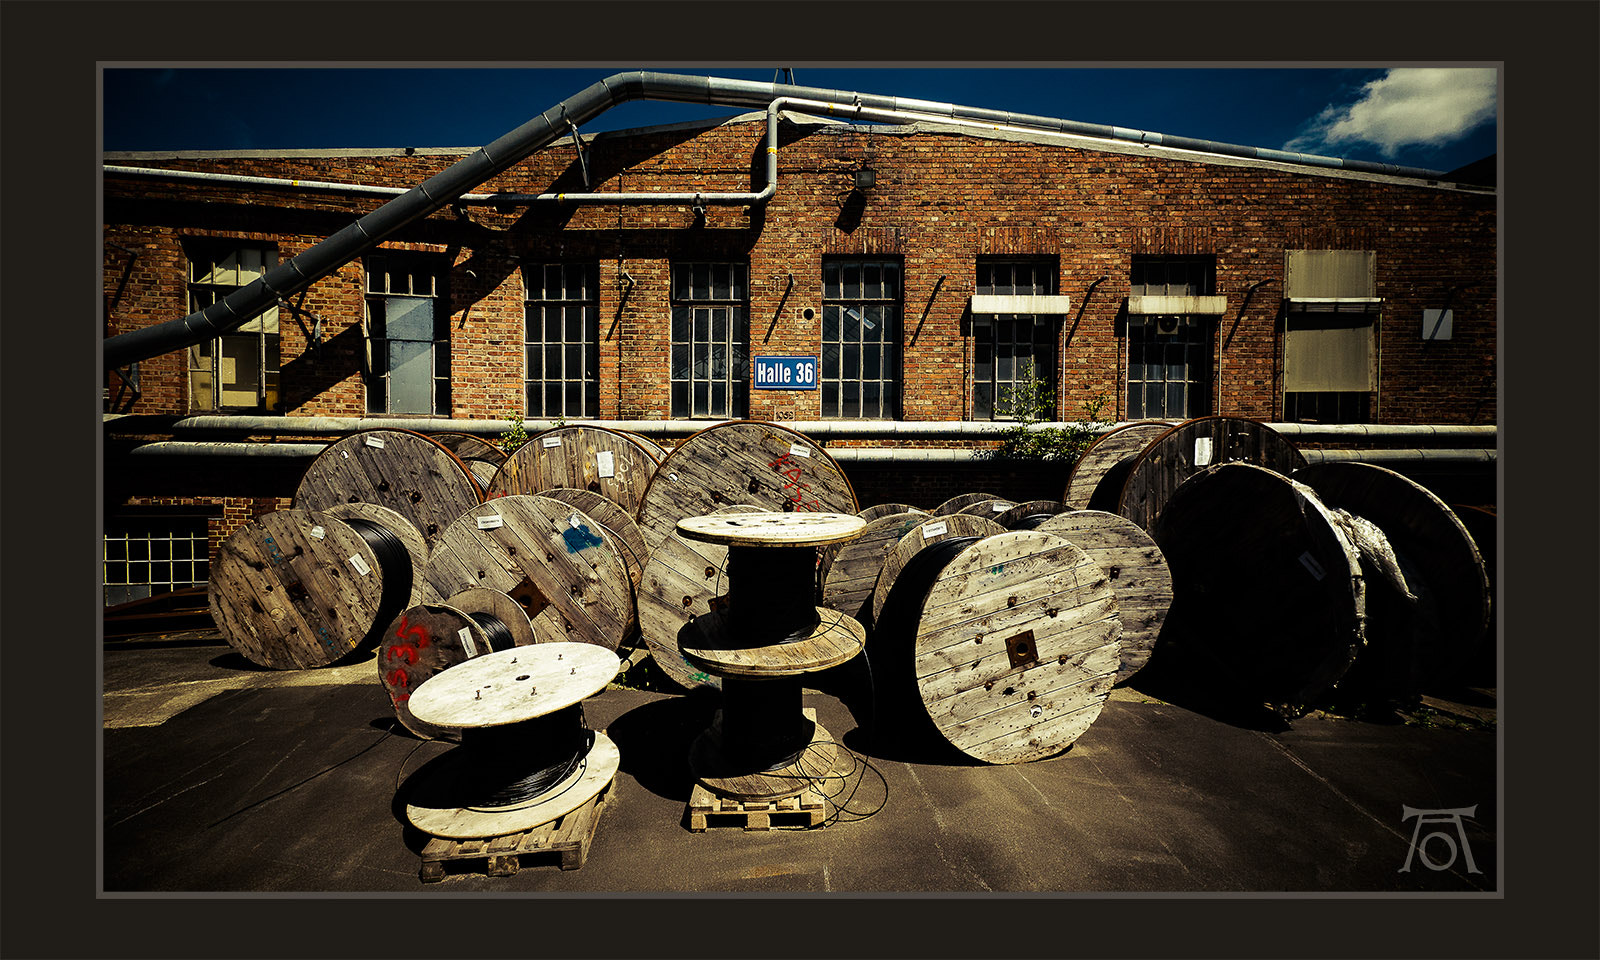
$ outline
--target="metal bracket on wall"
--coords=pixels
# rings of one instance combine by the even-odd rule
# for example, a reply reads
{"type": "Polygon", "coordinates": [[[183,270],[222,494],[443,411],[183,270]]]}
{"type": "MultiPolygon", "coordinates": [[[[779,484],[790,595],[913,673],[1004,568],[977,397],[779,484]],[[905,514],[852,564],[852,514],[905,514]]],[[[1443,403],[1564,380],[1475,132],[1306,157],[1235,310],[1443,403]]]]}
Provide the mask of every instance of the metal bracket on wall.
{"type": "Polygon", "coordinates": [[[588,152],[583,143],[577,127],[569,118],[567,124],[572,133],[573,141],[584,185],[586,190],[591,190],[592,186],[588,162],[588,152]]]}

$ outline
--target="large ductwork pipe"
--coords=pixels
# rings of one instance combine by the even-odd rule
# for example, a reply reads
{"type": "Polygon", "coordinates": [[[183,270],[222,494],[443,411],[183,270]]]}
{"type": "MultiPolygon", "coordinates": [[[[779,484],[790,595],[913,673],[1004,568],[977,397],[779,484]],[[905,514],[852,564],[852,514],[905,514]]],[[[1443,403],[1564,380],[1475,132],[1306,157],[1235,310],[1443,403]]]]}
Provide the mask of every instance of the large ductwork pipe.
{"type": "MultiPolygon", "coordinates": [[[[579,92],[368,214],[243,288],[188,316],[108,338],[103,345],[103,361],[110,369],[197,344],[234,330],[274,304],[301,291],[378,244],[402,228],[454,202],[472,189],[618,103],[646,99],[772,109],[779,98],[817,102],[834,115],[867,119],[874,115],[963,122],[1127,141],[1195,151],[1415,177],[1438,178],[1437,172],[1288,153],[1108,126],[913,99],[793,85],[638,71],[615,74],[579,92]]],[[[775,164],[773,136],[769,130],[769,164],[775,164]]]]}

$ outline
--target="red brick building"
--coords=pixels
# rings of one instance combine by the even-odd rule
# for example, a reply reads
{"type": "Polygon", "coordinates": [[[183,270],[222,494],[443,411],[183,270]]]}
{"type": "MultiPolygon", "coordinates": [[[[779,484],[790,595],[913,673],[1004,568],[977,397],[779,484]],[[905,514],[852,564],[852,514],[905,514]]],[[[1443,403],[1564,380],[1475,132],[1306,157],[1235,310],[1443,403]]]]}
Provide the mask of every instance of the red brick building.
{"type": "MultiPolygon", "coordinates": [[[[1497,415],[1496,189],[1467,177],[1355,165],[1191,142],[1156,144],[1094,133],[890,109],[820,111],[791,103],[725,120],[578,137],[575,129],[409,223],[228,333],[148,354],[107,372],[106,531],[152,510],[206,517],[199,534],[214,543],[245,518],[285,504],[306,461],[223,444],[203,457],[202,443],[305,440],[271,418],[392,418],[490,434],[485,420],[687,421],[733,419],[960,423],[1007,418],[1011,393],[1033,370],[1049,399],[1038,420],[1126,420],[1223,414],[1272,422],[1493,425],[1497,415]],[[180,457],[142,456],[175,439],[201,441],[180,457]],[[238,431],[218,434],[211,413],[236,418],[238,431]]],[[[103,193],[105,329],[110,339],[196,313],[474,154],[471,149],[107,154],[103,193]]],[[[929,445],[909,432],[849,446],[929,445]]]]}

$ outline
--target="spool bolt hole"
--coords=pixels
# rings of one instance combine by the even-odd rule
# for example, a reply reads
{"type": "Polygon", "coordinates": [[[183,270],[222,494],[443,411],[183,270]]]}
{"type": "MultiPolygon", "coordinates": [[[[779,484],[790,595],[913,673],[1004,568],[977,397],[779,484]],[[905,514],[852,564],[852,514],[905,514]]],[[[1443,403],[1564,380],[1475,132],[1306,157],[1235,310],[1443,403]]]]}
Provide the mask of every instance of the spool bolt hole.
{"type": "Polygon", "coordinates": [[[686,595],[682,597],[682,604],[686,609],[692,605],[692,598],[686,595]]]}
{"type": "Polygon", "coordinates": [[[529,679],[530,675],[523,674],[516,677],[516,681],[524,681],[529,679]]]}
{"type": "Polygon", "coordinates": [[[747,487],[748,492],[754,493],[759,491],[759,480],[756,478],[751,478],[747,487]]]}
{"type": "Polygon", "coordinates": [[[1118,578],[1120,573],[1120,567],[1116,566],[1109,567],[1109,578],[1114,580],[1118,578]]]}
{"type": "Polygon", "coordinates": [[[347,498],[347,503],[351,504],[355,504],[361,502],[360,496],[356,495],[352,495],[347,498]]]}
{"type": "Polygon", "coordinates": [[[376,488],[381,492],[386,492],[391,488],[387,480],[380,480],[376,488]]]}
{"type": "Polygon", "coordinates": [[[426,531],[429,536],[437,535],[439,529],[437,523],[429,523],[427,526],[426,531]]]}
{"type": "Polygon", "coordinates": [[[1010,686],[1005,687],[1001,693],[1005,696],[1012,696],[1015,692],[1015,688],[1010,686]]]}
{"type": "Polygon", "coordinates": [[[486,579],[486,571],[482,570],[478,570],[477,575],[478,579],[482,580],[486,579]]]}
{"type": "Polygon", "coordinates": [[[422,494],[417,491],[411,491],[407,494],[412,503],[419,503],[422,498],[422,494]]]}
{"type": "Polygon", "coordinates": [[[716,568],[710,566],[706,566],[704,572],[705,579],[712,579],[716,574],[716,568]]]}
{"type": "Polygon", "coordinates": [[[1008,607],[1015,607],[1018,601],[1016,596],[1009,596],[1007,599],[1007,603],[1008,607]]]}

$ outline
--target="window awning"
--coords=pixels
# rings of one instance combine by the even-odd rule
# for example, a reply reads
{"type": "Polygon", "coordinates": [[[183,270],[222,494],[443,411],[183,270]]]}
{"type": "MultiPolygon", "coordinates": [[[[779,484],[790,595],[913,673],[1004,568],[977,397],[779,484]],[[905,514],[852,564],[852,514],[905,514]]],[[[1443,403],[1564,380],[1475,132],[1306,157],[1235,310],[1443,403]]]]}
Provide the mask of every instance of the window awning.
{"type": "Polygon", "coordinates": [[[1312,313],[1344,313],[1365,314],[1376,313],[1382,305],[1382,299],[1378,297],[1292,297],[1287,300],[1289,311],[1312,313]]]}
{"type": "Polygon", "coordinates": [[[1164,296],[1136,295],[1128,297],[1128,314],[1133,315],[1169,315],[1202,314],[1221,315],[1226,312],[1226,297],[1221,295],[1201,296],[1164,296]]]}
{"type": "Polygon", "coordinates": [[[1070,312],[1070,297],[1065,295],[972,295],[969,310],[974,314],[1009,314],[1062,315],[1070,312]]]}

